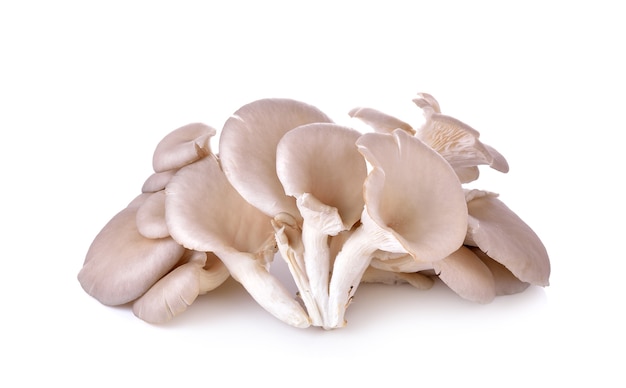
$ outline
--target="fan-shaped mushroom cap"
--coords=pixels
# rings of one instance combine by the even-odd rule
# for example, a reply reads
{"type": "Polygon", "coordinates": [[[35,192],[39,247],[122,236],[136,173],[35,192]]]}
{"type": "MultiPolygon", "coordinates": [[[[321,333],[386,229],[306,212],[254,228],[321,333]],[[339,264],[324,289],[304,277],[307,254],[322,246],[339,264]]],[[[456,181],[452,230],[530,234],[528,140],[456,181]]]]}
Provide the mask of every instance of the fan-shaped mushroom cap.
{"type": "Polygon", "coordinates": [[[151,194],[146,199],[143,204],[140,205],[137,210],[136,220],[137,228],[140,234],[147,238],[155,239],[168,237],[170,235],[167,226],[165,218],[165,192],[162,190],[151,194]]]}
{"type": "Polygon", "coordinates": [[[363,134],[357,143],[360,151],[373,166],[364,186],[365,203],[368,214],[381,228],[393,234],[409,253],[420,261],[435,261],[447,256],[459,248],[463,241],[467,228],[467,207],[463,190],[455,173],[444,159],[418,139],[409,135],[404,130],[395,130],[392,135],[373,133],[363,134]]]}
{"type": "Polygon", "coordinates": [[[142,187],[142,193],[151,193],[159,191],[164,189],[169,181],[174,175],[178,169],[170,170],[158,173],[154,173],[147,178],[142,187]]]}
{"type": "Polygon", "coordinates": [[[216,288],[229,278],[229,273],[225,266],[214,254],[195,251],[187,251],[183,259],[184,263],[177,267],[166,275],[155,284],[142,296],[133,303],[133,311],[136,316],[150,323],[163,323],[186,310],[195,300],[198,296],[216,288]]]}
{"type": "Polygon", "coordinates": [[[305,194],[309,194],[322,204],[336,208],[344,224],[342,230],[348,229],[359,220],[364,204],[362,192],[362,186],[367,174],[366,164],[362,156],[358,151],[355,143],[361,134],[353,129],[330,123],[314,123],[295,128],[284,135],[277,146],[276,157],[276,171],[286,194],[299,198],[305,194]]]}
{"type": "Polygon", "coordinates": [[[264,308],[278,318],[292,326],[305,327],[310,325],[309,318],[299,304],[289,294],[282,284],[267,271],[268,261],[272,260],[276,250],[273,226],[269,217],[243,199],[226,178],[215,157],[211,156],[181,168],[166,187],[166,219],[171,235],[186,248],[201,251],[212,251],[223,261],[233,278],[242,284],[254,299],[264,308]]]}
{"type": "Polygon", "coordinates": [[[216,134],[216,130],[209,126],[199,123],[192,123],[179,128],[171,132],[160,141],[155,150],[153,156],[153,168],[155,172],[164,172],[170,170],[177,169],[185,165],[189,164],[210,154],[210,138],[216,134]]]}
{"type": "Polygon", "coordinates": [[[549,285],[550,265],[549,258],[545,247],[537,235],[527,224],[492,193],[484,193],[473,189],[468,195],[469,226],[466,240],[466,244],[476,246],[490,257],[506,267],[510,271],[521,281],[541,286],[549,285]]]}
{"type": "Polygon", "coordinates": [[[231,247],[242,252],[255,252],[262,247],[273,234],[271,219],[243,199],[226,178],[215,157],[207,157],[183,168],[173,177],[166,189],[166,222],[171,235],[180,243],[188,249],[207,252],[213,252],[224,247],[231,247]]]}
{"type": "Polygon", "coordinates": [[[373,128],[376,132],[383,133],[390,133],[397,129],[402,129],[412,135],[413,135],[417,132],[411,127],[411,125],[395,117],[372,108],[364,107],[359,107],[352,109],[349,113],[350,117],[357,118],[373,128]]]}
{"type": "Polygon", "coordinates": [[[137,206],[131,206],[121,211],[110,220],[98,234],[88,250],[84,264],[78,275],[78,280],[87,293],[106,305],[121,305],[134,300],[139,297],[172,268],[174,267],[184,253],[184,248],[171,238],[155,239],[147,239],[139,233],[136,226],[137,206]]]}
{"type": "Polygon", "coordinates": [[[502,295],[509,295],[519,293],[523,291],[529,287],[531,283],[523,282],[516,277],[504,266],[488,256],[478,248],[474,247],[469,247],[475,255],[482,260],[492,273],[495,284],[495,292],[497,296],[502,295]]]}
{"type": "Polygon", "coordinates": [[[458,173],[463,182],[467,182],[478,176],[475,166],[485,164],[501,172],[508,172],[509,168],[505,158],[493,148],[479,141],[479,132],[457,119],[441,114],[437,101],[430,95],[424,93],[412,101],[418,106],[423,109],[426,122],[417,132],[416,136],[438,152],[451,164],[455,171],[459,169],[458,173]]]}
{"type": "Polygon", "coordinates": [[[225,123],[220,136],[219,146],[220,160],[223,170],[231,183],[246,201],[257,207],[267,215],[272,217],[284,211],[295,217],[299,217],[295,199],[286,195],[276,173],[276,150],[278,143],[285,133],[301,125],[319,122],[333,122],[324,113],[312,106],[298,101],[287,99],[262,99],[243,106],[232,115],[225,123]]]}
{"type": "Polygon", "coordinates": [[[465,299],[481,303],[487,303],[492,301],[496,296],[494,279],[490,270],[470,249],[463,246],[447,257],[433,263],[433,268],[445,284],[460,296],[465,299]]]}
{"type": "Polygon", "coordinates": [[[441,113],[440,105],[435,98],[431,95],[427,93],[418,93],[418,97],[412,100],[417,106],[424,110],[426,114],[441,113]]]}

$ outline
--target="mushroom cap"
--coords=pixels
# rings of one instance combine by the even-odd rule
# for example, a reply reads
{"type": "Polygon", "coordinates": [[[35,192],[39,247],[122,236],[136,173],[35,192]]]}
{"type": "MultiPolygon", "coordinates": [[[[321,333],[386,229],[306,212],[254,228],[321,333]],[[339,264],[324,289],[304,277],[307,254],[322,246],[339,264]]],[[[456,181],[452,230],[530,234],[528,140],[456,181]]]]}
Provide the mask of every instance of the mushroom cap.
{"type": "Polygon", "coordinates": [[[78,280],[85,291],[105,305],[121,305],[134,300],[146,292],[151,286],[176,265],[184,252],[184,248],[171,238],[153,239],[146,238],[139,233],[136,226],[137,206],[125,208],[113,217],[98,234],[88,250],[84,264],[78,275],[78,280]]]}
{"type": "Polygon", "coordinates": [[[141,235],[147,238],[155,239],[168,237],[170,234],[165,219],[165,192],[162,190],[151,194],[150,194],[141,205],[137,208],[136,221],[137,229],[141,235]]]}
{"type": "Polygon", "coordinates": [[[145,321],[152,323],[163,323],[186,310],[195,300],[198,296],[216,288],[229,278],[229,273],[224,265],[214,254],[195,251],[186,251],[183,264],[177,267],[158,281],[143,295],[133,303],[133,311],[135,315],[145,321]]]}
{"type": "Polygon", "coordinates": [[[493,148],[482,143],[479,139],[480,133],[466,124],[452,117],[440,114],[433,113],[427,121],[418,131],[416,136],[440,153],[454,168],[470,167],[480,165],[487,165],[501,172],[508,172],[509,168],[505,158],[493,148]]]}
{"type": "Polygon", "coordinates": [[[425,116],[433,113],[441,113],[440,106],[438,102],[431,94],[425,93],[418,93],[418,97],[417,97],[412,101],[425,112],[425,116]]]}
{"type": "Polygon", "coordinates": [[[242,252],[255,252],[259,249],[264,248],[269,238],[273,236],[274,231],[269,217],[243,199],[226,178],[216,158],[211,156],[179,169],[165,189],[166,222],[171,235],[177,241],[188,249],[207,252],[222,250],[227,246],[242,252]]]}
{"type": "Polygon", "coordinates": [[[549,285],[550,263],[546,248],[533,230],[518,216],[493,194],[471,195],[478,190],[473,190],[468,197],[469,224],[466,242],[469,245],[477,246],[491,258],[503,265],[514,275],[523,282],[541,286],[549,285]]]}
{"type": "Polygon", "coordinates": [[[216,134],[216,129],[201,123],[192,123],[179,128],[171,132],[162,139],[158,144],[153,155],[153,168],[155,172],[164,172],[170,170],[177,169],[185,165],[189,164],[210,154],[210,138],[216,134]]]}
{"type": "Polygon", "coordinates": [[[479,139],[480,133],[465,123],[455,118],[442,114],[438,103],[431,94],[421,93],[412,101],[423,110],[426,121],[422,127],[418,130],[416,136],[441,154],[452,166],[459,175],[462,182],[467,183],[479,177],[475,169],[466,170],[479,165],[487,165],[501,172],[508,173],[509,167],[505,158],[494,148],[482,143],[479,139]]]}
{"type": "Polygon", "coordinates": [[[450,288],[460,296],[465,299],[481,303],[489,303],[495,298],[496,294],[495,282],[492,274],[487,265],[468,248],[462,245],[459,249],[447,257],[433,263],[433,268],[443,282],[450,288]]]}
{"type": "Polygon", "coordinates": [[[519,293],[523,291],[529,287],[531,283],[523,282],[516,277],[504,266],[491,258],[479,249],[475,247],[469,247],[475,255],[482,260],[492,273],[495,284],[495,292],[497,296],[504,295],[509,295],[519,293]]]}
{"type": "Polygon", "coordinates": [[[362,192],[363,183],[367,175],[367,167],[362,155],[357,151],[356,142],[361,134],[350,128],[330,123],[315,123],[298,127],[285,134],[278,144],[276,154],[276,171],[286,194],[299,198],[306,194],[312,195],[316,200],[325,205],[336,208],[344,225],[343,230],[348,229],[359,220],[364,204],[362,192]]]}
{"type": "Polygon", "coordinates": [[[406,250],[419,261],[432,261],[441,259],[455,251],[462,245],[467,229],[467,207],[463,190],[458,178],[448,163],[437,153],[418,139],[401,130],[396,130],[390,135],[371,133],[362,135],[357,142],[360,151],[371,164],[373,168],[365,181],[364,192],[367,213],[379,227],[393,234],[406,250]]]}
{"type": "Polygon", "coordinates": [[[245,105],[235,112],[224,124],[219,141],[220,162],[225,173],[232,185],[247,201],[271,217],[283,212],[299,217],[295,199],[285,194],[276,172],[276,147],[285,133],[304,124],[320,122],[332,122],[329,117],[315,107],[301,102],[289,99],[261,99],[245,105]]]}
{"type": "Polygon", "coordinates": [[[353,109],[349,113],[350,117],[358,119],[362,121],[374,129],[374,131],[381,133],[390,133],[397,129],[402,129],[413,136],[416,132],[411,126],[411,125],[393,116],[372,108],[364,107],[358,107],[353,109]]]}
{"type": "Polygon", "coordinates": [[[166,186],[169,181],[177,171],[176,169],[172,170],[168,170],[163,172],[157,173],[156,172],[149,176],[145,181],[142,187],[142,193],[151,193],[163,190],[166,186]]]}

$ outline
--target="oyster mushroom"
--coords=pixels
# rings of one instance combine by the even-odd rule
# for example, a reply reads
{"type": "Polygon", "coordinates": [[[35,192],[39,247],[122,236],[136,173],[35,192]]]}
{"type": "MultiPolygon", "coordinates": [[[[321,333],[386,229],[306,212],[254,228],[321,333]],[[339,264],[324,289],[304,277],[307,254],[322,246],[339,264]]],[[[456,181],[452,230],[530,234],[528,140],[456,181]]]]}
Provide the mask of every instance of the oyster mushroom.
{"type": "Polygon", "coordinates": [[[206,252],[214,252],[225,265],[233,278],[238,281],[259,304],[269,312],[282,321],[296,327],[306,327],[310,325],[308,317],[296,300],[289,296],[288,292],[276,278],[270,274],[267,268],[275,253],[274,231],[270,222],[270,218],[244,200],[226,178],[215,157],[209,156],[180,169],[166,187],[166,219],[168,227],[173,238],[187,249],[206,252]]]}
{"type": "Polygon", "coordinates": [[[140,234],[147,238],[155,239],[168,237],[170,234],[165,219],[165,192],[162,190],[149,194],[142,204],[138,207],[136,215],[136,226],[140,234]]]}
{"type": "Polygon", "coordinates": [[[489,303],[495,298],[496,294],[495,283],[494,278],[488,266],[481,261],[469,248],[462,246],[459,249],[441,260],[433,262],[433,268],[443,282],[456,293],[463,298],[472,301],[482,303],[489,303]]]}
{"type": "Polygon", "coordinates": [[[534,231],[518,216],[499,199],[497,194],[479,190],[469,190],[467,194],[467,203],[469,215],[468,228],[465,244],[471,246],[477,247],[489,257],[506,267],[513,275],[523,282],[541,286],[549,286],[550,266],[548,254],[544,245],[534,231]]]}
{"type": "Polygon", "coordinates": [[[286,195],[276,171],[276,149],[281,138],[288,132],[297,127],[312,123],[332,123],[330,118],[314,106],[296,100],[275,98],[257,100],[241,107],[225,122],[219,140],[220,163],[229,181],[245,200],[273,219],[272,223],[275,229],[275,237],[282,257],[286,262],[298,289],[298,292],[315,325],[321,320],[321,315],[310,290],[309,280],[304,267],[303,248],[299,243],[301,239],[300,230],[302,219],[294,197],[286,195]]]}
{"type": "Polygon", "coordinates": [[[181,260],[183,263],[164,276],[143,295],[133,302],[133,312],[138,318],[151,323],[163,323],[186,310],[195,300],[198,296],[206,293],[218,287],[228,279],[229,273],[225,266],[214,254],[187,250],[181,260]]]}
{"type": "Polygon", "coordinates": [[[361,134],[355,130],[335,124],[325,123],[316,123],[298,127],[286,133],[279,142],[276,153],[276,166],[277,174],[286,194],[295,197],[298,210],[303,218],[302,233],[305,269],[313,296],[319,310],[324,312],[327,308],[330,261],[330,254],[328,237],[350,229],[359,220],[364,204],[362,192],[363,183],[367,174],[366,164],[355,143],[361,134]]]}
{"type": "Polygon", "coordinates": [[[451,165],[455,170],[464,184],[478,178],[478,171],[477,166],[485,164],[498,171],[506,173],[510,169],[506,160],[497,150],[479,141],[480,133],[468,125],[453,117],[441,114],[440,106],[431,94],[419,93],[417,98],[413,99],[414,103],[422,109],[426,121],[418,131],[416,136],[441,154],[451,165]]]}
{"type": "Polygon", "coordinates": [[[393,252],[408,253],[419,262],[430,263],[448,256],[462,245],[467,229],[467,206],[460,182],[448,163],[438,154],[419,140],[402,130],[397,130],[390,134],[368,133],[361,136],[357,142],[359,150],[373,167],[364,184],[365,208],[361,217],[362,224],[348,238],[335,259],[329,290],[329,313],[331,327],[343,327],[345,310],[374,254],[378,250],[393,252]]]}
{"type": "Polygon", "coordinates": [[[235,112],[225,123],[221,132],[219,142],[220,163],[229,181],[245,200],[271,217],[284,212],[300,219],[299,213],[294,198],[286,195],[276,172],[276,149],[280,139],[289,131],[304,124],[332,122],[323,112],[308,104],[290,99],[261,99],[245,105],[235,112]]]}
{"type": "Polygon", "coordinates": [[[205,157],[211,153],[209,139],[216,134],[216,129],[201,123],[194,123],[186,125],[175,130],[166,135],[158,144],[153,154],[153,170],[158,173],[177,169],[183,166],[205,157]]]}
{"type": "Polygon", "coordinates": [[[494,280],[496,296],[516,294],[522,292],[530,286],[530,283],[524,282],[516,277],[504,266],[488,256],[478,248],[466,246],[490,269],[494,280]]]}
{"type": "Polygon", "coordinates": [[[423,112],[426,121],[416,132],[410,125],[399,119],[371,108],[356,108],[350,111],[351,117],[359,119],[373,128],[378,132],[387,133],[399,128],[418,138],[441,154],[452,166],[462,183],[467,183],[477,179],[479,175],[478,165],[487,165],[501,172],[508,172],[509,167],[504,157],[495,149],[479,140],[479,132],[462,122],[452,117],[442,114],[439,104],[432,95],[425,93],[420,93],[413,101],[423,112]]]}
{"type": "Polygon", "coordinates": [[[167,184],[172,177],[176,173],[177,169],[171,169],[158,173],[154,173],[147,178],[144,183],[141,191],[144,193],[153,193],[164,189],[167,184]]]}
{"type": "Polygon", "coordinates": [[[114,216],[103,228],[94,239],[87,253],[83,266],[78,275],[78,280],[85,291],[105,305],[121,305],[132,301],[144,294],[152,285],[173,268],[183,255],[185,249],[170,237],[152,239],[142,236],[137,229],[136,222],[137,209],[146,199],[146,195],[140,195],[125,208],[114,216]]]}
{"type": "Polygon", "coordinates": [[[385,133],[390,133],[397,129],[403,129],[413,136],[416,132],[411,125],[395,117],[375,109],[366,107],[358,107],[353,109],[349,112],[349,116],[360,120],[372,127],[376,132],[385,133]]]}

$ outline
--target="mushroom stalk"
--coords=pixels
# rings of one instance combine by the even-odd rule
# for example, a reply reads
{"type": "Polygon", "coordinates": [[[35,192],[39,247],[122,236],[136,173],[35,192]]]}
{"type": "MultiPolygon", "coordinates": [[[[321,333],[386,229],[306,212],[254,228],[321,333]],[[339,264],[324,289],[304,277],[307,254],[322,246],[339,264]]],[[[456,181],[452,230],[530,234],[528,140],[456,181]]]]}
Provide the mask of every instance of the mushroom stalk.
{"type": "Polygon", "coordinates": [[[240,252],[233,249],[225,249],[214,252],[222,261],[228,269],[232,277],[240,283],[259,305],[276,317],[289,325],[300,328],[305,328],[311,325],[309,318],[298,302],[290,296],[289,292],[284,287],[275,277],[270,274],[262,263],[267,262],[267,260],[256,258],[253,254],[245,252],[240,252]]]}
{"type": "Polygon", "coordinates": [[[272,220],[272,224],[275,230],[275,239],[281,256],[286,263],[298,290],[298,293],[308,313],[311,320],[311,324],[315,326],[321,326],[323,321],[322,314],[316,302],[312,292],[305,266],[303,250],[300,232],[296,227],[295,219],[291,216],[285,213],[281,213],[272,220]],[[293,240],[290,241],[290,234],[293,240]]]}
{"type": "MultiPolygon", "coordinates": [[[[311,194],[305,193],[297,198],[297,205],[303,218],[302,235],[302,241],[304,248],[304,262],[309,281],[312,294],[318,309],[322,312],[327,311],[329,294],[330,250],[327,237],[336,235],[340,232],[347,229],[338,212],[337,208],[323,204],[311,194]]],[[[324,326],[328,324],[326,314],[322,313],[323,320],[319,326],[324,326]]]]}
{"type": "Polygon", "coordinates": [[[329,287],[329,299],[327,312],[328,322],[327,328],[337,328],[345,326],[346,322],[344,318],[345,312],[360,283],[362,278],[376,251],[380,249],[391,252],[407,252],[390,233],[378,228],[364,209],[362,217],[362,223],[347,239],[335,260],[329,287]]]}
{"type": "MultiPolygon", "coordinates": [[[[302,236],[304,248],[304,261],[306,272],[308,276],[312,295],[318,310],[323,312],[326,311],[328,300],[328,291],[330,264],[330,253],[328,243],[328,235],[309,225],[305,219],[302,230],[302,236]]],[[[325,319],[322,312],[322,324],[326,324],[325,319]]]]}

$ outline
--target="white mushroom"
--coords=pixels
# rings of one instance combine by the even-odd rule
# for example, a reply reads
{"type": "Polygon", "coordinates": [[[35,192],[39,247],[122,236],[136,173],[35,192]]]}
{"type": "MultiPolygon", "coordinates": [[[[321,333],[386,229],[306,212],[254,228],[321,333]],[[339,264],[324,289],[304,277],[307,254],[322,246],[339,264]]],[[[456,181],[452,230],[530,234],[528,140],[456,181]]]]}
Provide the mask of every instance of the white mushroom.
{"type": "MultiPolygon", "coordinates": [[[[359,220],[364,204],[362,192],[363,183],[367,174],[366,164],[355,144],[361,133],[343,126],[327,123],[316,123],[297,127],[284,135],[277,146],[276,167],[278,176],[286,194],[295,197],[298,209],[303,218],[302,235],[305,269],[316,304],[320,311],[326,311],[327,307],[330,264],[330,255],[328,237],[350,229],[359,220]]],[[[320,321],[312,324],[322,324],[320,321]]]]}
{"type": "Polygon", "coordinates": [[[186,310],[195,300],[198,296],[206,293],[216,288],[229,278],[229,273],[225,266],[214,254],[187,250],[182,260],[182,264],[167,274],[155,284],[143,295],[133,303],[133,313],[141,319],[151,323],[163,323],[186,310]]]}
{"type": "Polygon", "coordinates": [[[531,283],[524,282],[515,277],[506,267],[494,260],[488,256],[478,248],[474,247],[467,247],[478,257],[484,262],[491,272],[495,283],[495,292],[497,296],[502,295],[509,295],[518,293],[523,291],[529,287],[531,283]]]}
{"type": "Polygon", "coordinates": [[[463,298],[474,302],[485,303],[491,302],[496,297],[495,284],[494,279],[490,270],[469,248],[463,246],[450,255],[443,259],[433,263],[433,268],[443,282],[451,289],[463,298]]]}
{"type": "Polygon", "coordinates": [[[216,129],[201,123],[192,123],[179,128],[171,132],[160,141],[155,150],[153,156],[153,170],[158,173],[177,169],[183,166],[205,157],[211,153],[210,148],[210,138],[216,134],[216,129]]]}
{"type": "Polygon", "coordinates": [[[382,254],[383,252],[376,253],[370,263],[371,268],[381,271],[392,273],[385,275],[389,278],[393,278],[394,274],[401,279],[405,276],[418,272],[432,272],[436,275],[452,290],[465,299],[481,303],[488,303],[495,297],[496,291],[492,274],[489,267],[467,247],[461,246],[458,250],[443,259],[431,262],[422,262],[415,260],[410,254],[382,254]]]}
{"type": "Polygon", "coordinates": [[[157,281],[175,266],[184,253],[184,248],[171,238],[149,239],[139,233],[136,226],[136,214],[139,203],[146,199],[141,195],[127,207],[114,216],[103,228],[95,238],[87,253],[84,264],[78,275],[78,280],[85,291],[102,303],[108,305],[121,305],[134,300],[142,295],[157,281]]]}
{"type": "Polygon", "coordinates": [[[440,105],[431,94],[421,93],[412,101],[422,110],[425,120],[417,132],[409,123],[372,108],[361,107],[351,110],[348,115],[366,123],[375,131],[363,134],[336,124],[318,108],[296,100],[275,98],[258,100],[239,108],[225,123],[219,141],[220,159],[210,151],[210,140],[217,130],[196,122],[176,129],[160,140],[153,154],[154,173],[145,180],[140,194],[112,218],[94,238],[77,277],[83,289],[100,302],[109,306],[132,303],[134,315],[150,323],[164,323],[187,309],[198,296],[216,288],[232,275],[262,307],[284,323],[302,328],[312,325],[331,329],[344,326],[346,310],[361,283],[408,284],[423,290],[431,287],[436,276],[462,298],[486,304],[496,296],[517,293],[532,285],[548,286],[551,268],[546,248],[532,229],[491,192],[463,189],[462,184],[478,179],[480,164],[506,173],[510,166],[497,150],[479,140],[479,132],[461,121],[441,113],[440,105]],[[297,298],[268,270],[277,251],[286,262],[298,289],[297,298]]]}
{"type": "Polygon", "coordinates": [[[238,109],[224,124],[219,141],[220,163],[229,181],[245,200],[272,218],[276,218],[273,223],[281,256],[286,262],[298,289],[301,298],[315,324],[321,319],[321,315],[312,295],[304,266],[303,247],[297,249],[289,243],[300,239],[299,235],[302,219],[293,196],[287,196],[276,172],[276,152],[279,141],[286,133],[299,126],[314,123],[331,123],[331,119],[314,106],[299,101],[288,99],[273,98],[254,101],[238,109]]]}
{"type": "Polygon", "coordinates": [[[411,125],[395,117],[375,109],[366,107],[358,107],[351,110],[349,114],[351,117],[359,119],[373,128],[376,132],[385,133],[390,133],[397,129],[402,129],[412,135],[413,135],[417,132],[411,127],[411,125]]]}
{"type": "Polygon", "coordinates": [[[373,254],[378,250],[410,253],[417,261],[430,262],[442,259],[457,250],[461,246],[467,230],[467,208],[460,182],[448,163],[438,154],[419,140],[402,130],[395,130],[392,135],[369,133],[361,136],[357,142],[360,151],[373,167],[364,184],[365,209],[361,218],[362,225],[352,233],[335,259],[329,290],[329,315],[332,328],[345,325],[343,317],[348,303],[356,291],[363,273],[369,265],[373,254]]]}
{"type": "Polygon", "coordinates": [[[146,179],[142,187],[142,193],[153,193],[164,189],[167,184],[172,177],[176,173],[177,169],[173,169],[157,173],[155,172],[146,179]]]}
{"type": "Polygon", "coordinates": [[[419,93],[417,98],[413,99],[414,103],[422,109],[425,118],[425,122],[417,132],[408,124],[397,118],[371,108],[355,108],[348,113],[353,117],[359,119],[372,127],[377,132],[390,132],[398,128],[404,130],[408,133],[414,135],[441,154],[452,166],[463,184],[477,179],[479,175],[478,165],[486,164],[501,172],[507,172],[509,168],[505,158],[495,149],[479,141],[479,132],[462,122],[452,117],[441,114],[440,105],[431,94],[419,93]]]}
{"type": "Polygon", "coordinates": [[[288,292],[278,280],[268,272],[267,265],[273,258],[275,251],[274,231],[270,222],[270,218],[244,200],[227,180],[215,157],[210,156],[181,168],[166,187],[166,219],[169,230],[173,238],[188,249],[207,252],[213,252],[223,261],[233,278],[238,281],[263,308],[284,322],[297,327],[306,327],[310,325],[308,317],[296,300],[289,296],[288,292]]]}
{"type": "Polygon", "coordinates": [[[136,222],[137,228],[140,234],[147,238],[155,239],[168,237],[170,234],[165,219],[165,192],[162,190],[150,194],[143,203],[138,207],[136,215],[136,222]]]}
{"type": "Polygon", "coordinates": [[[515,276],[523,282],[541,286],[549,285],[550,265],[548,254],[544,245],[534,231],[518,216],[497,198],[497,194],[476,190],[472,190],[467,192],[469,218],[468,231],[465,244],[478,247],[491,258],[503,265],[515,276]]]}
{"type": "Polygon", "coordinates": [[[298,101],[287,99],[261,99],[245,105],[235,112],[224,124],[219,141],[220,162],[225,173],[231,183],[244,199],[271,217],[284,212],[300,219],[294,198],[286,195],[276,173],[276,150],[278,143],[285,133],[299,126],[311,123],[333,122],[325,114],[315,107],[298,101]]]}
{"type": "Polygon", "coordinates": [[[418,107],[422,108],[426,121],[418,131],[416,136],[437,151],[450,163],[464,183],[474,180],[479,176],[476,166],[486,164],[501,172],[508,172],[509,168],[505,158],[493,148],[479,141],[479,132],[459,120],[449,116],[441,114],[439,105],[432,95],[421,93],[413,101],[418,107]]]}

